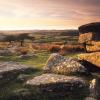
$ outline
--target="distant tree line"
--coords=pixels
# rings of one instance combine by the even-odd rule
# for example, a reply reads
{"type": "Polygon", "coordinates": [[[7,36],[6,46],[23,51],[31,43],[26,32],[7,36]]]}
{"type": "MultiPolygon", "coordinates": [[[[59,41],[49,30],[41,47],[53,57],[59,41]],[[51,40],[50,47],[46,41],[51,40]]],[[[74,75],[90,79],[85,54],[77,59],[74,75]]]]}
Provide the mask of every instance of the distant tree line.
{"type": "Polygon", "coordinates": [[[6,35],[5,38],[2,39],[2,42],[10,42],[8,43],[16,42],[20,42],[21,46],[23,46],[24,42],[26,39],[29,40],[33,41],[35,38],[36,37],[31,36],[27,33],[21,33],[23,34],[13,35],[6,35]]]}

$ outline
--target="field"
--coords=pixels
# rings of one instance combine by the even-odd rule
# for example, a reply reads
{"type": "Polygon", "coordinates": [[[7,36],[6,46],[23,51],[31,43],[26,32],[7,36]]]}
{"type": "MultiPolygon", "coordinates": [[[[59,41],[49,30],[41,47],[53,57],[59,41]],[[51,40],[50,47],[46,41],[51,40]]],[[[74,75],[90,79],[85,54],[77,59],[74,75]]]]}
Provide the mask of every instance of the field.
{"type": "MultiPolygon", "coordinates": [[[[26,96],[28,96],[27,91],[28,92],[30,92],[26,86],[24,84],[26,80],[37,75],[39,75],[43,73],[42,69],[44,66],[51,53],[46,51],[43,51],[35,53],[35,55],[36,56],[25,59],[23,59],[17,58],[19,57],[15,55],[11,56],[0,57],[0,61],[11,61],[18,62],[25,65],[30,66],[28,67],[32,68],[32,70],[28,72],[29,71],[22,73],[21,73],[17,75],[14,76],[17,78],[12,79],[10,79],[10,81],[6,80],[8,81],[4,80],[0,81],[0,85],[1,83],[0,88],[1,88],[0,91],[0,96],[1,100],[3,99],[4,100],[17,100],[18,96],[19,98],[23,98],[23,100],[25,100],[26,96]],[[19,79],[18,78],[20,76],[22,76],[20,75],[25,76],[25,80],[23,81],[22,81],[19,79]],[[25,94],[22,93],[26,92],[25,93],[25,94]],[[2,87],[3,85],[3,89],[2,87]]],[[[66,95],[65,97],[62,97],[58,98],[60,97],[53,95],[55,96],[47,94],[45,95],[46,94],[42,95],[43,94],[36,92],[38,93],[32,92],[32,93],[30,96],[29,94],[30,98],[31,99],[26,99],[27,100],[33,99],[32,100],[36,99],[34,100],[48,100],[52,99],[53,100],[55,98],[57,98],[57,100],[62,100],[60,99],[64,100],[64,99],[66,100],[66,99],[66,95]]],[[[73,53],[65,55],[65,57],[77,57],[77,54],[74,54],[73,53]]],[[[75,97],[71,96],[73,97],[67,97],[68,98],[69,98],[68,100],[71,100],[75,97]]],[[[76,97],[76,99],[77,100],[77,98],[78,98],[80,97],[76,97]]],[[[33,90],[34,92],[34,89],[33,90]]]]}
{"type": "MultiPolygon", "coordinates": [[[[30,67],[31,68],[33,68],[29,71],[27,71],[23,73],[20,73],[14,76],[15,78],[7,80],[4,80],[0,81],[0,99],[3,100],[20,100],[17,98],[22,98],[22,100],[51,100],[51,99],[54,100],[56,98],[58,100],[73,100],[73,98],[75,98],[74,100],[83,100],[81,99],[85,96],[84,95],[76,96],[75,95],[69,96],[65,97],[67,96],[58,96],[51,94],[53,95],[49,94],[41,94],[38,90],[37,94],[36,91],[35,93],[33,88],[31,91],[30,87],[26,87],[24,84],[28,78],[29,80],[30,78],[35,76],[40,75],[44,72],[43,71],[42,69],[50,55],[50,53],[46,52],[40,52],[42,53],[37,53],[35,57],[26,59],[22,59],[22,60],[17,57],[18,56],[12,56],[2,57],[1,56],[0,61],[11,61],[18,62],[22,64],[24,64],[30,67]],[[22,76],[26,79],[23,80],[19,80],[21,79],[18,77],[22,76]],[[30,96],[30,99],[29,98],[30,96]]],[[[72,54],[74,53],[65,55],[65,57],[77,57],[77,54],[72,54]]]]}
{"type": "MultiPolygon", "coordinates": [[[[25,39],[24,42],[23,46],[20,45],[20,41],[16,41],[18,42],[12,41],[10,44],[7,40],[7,42],[0,42],[0,50],[5,50],[5,49],[13,51],[14,52],[10,55],[8,55],[0,56],[0,62],[6,62],[4,61],[11,62],[17,62],[21,64],[29,66],[29,72],[28,70],[22,73],[20,73],[13,75],[13,78],[9,79],[4,79],[0,80],[0,100],[56,100],[54,99],[61,100],[83,100],[84,96],[88,95],[87,93],[78,95],[74,94],[75,95],[60,96],[53,94],[46,94],[40,93],[37,89],[37,93],[35,88],[31,88],[26,86],[25,83],[27,80],[35,76],[39,75],[43,73],[43,67],[45,66],[46,62],[50,55],[51,54],[56,52],[61,54],[66,57],[70,57],[77,58],[77,54],[84,52],[84,48],[78,42],[78,34],[65,32],[37,32],[33,34],[32,35],[36,38],[32,41],[25,39]],[[32,55],[27,57],[21,58],[21,55],[32,55]],[[20,78],[21,76],[22,78],[22,79],[20,78]]],[[[89,81],[91,81],[89,80],[95,76],[87,78],[85,78],[89,81]]]]}

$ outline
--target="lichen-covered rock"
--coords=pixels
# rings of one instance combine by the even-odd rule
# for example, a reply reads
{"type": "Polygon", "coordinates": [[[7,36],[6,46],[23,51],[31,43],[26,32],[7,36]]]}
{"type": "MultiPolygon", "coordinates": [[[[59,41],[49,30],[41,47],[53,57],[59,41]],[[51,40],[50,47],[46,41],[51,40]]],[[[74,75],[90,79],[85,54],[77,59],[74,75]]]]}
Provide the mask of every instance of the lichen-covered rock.
{"type": "Polygon", "coordinates": [[[25,65],[22,65],[18,63],[14,62],[0,62],[0,73],[1,73],[13,70],[23,70],[27,68],[29,68],[25,65]]]}
{"type": "MultiPolygon", "coordinates": [[[[93,34],[91,33],[87,33],[83,34],[80,34],[79,38],[79,42],[82,43],[86,42],[86,48],[88,52],[96,52],[94,51],[99,52],[100,50],[100,41],[94,41],[92,40],[93,36],[93,34]]],[[[100,37],[100,36],[96,36],[99,37],[100,37]]]]}
{"type": "Polygon", "coordinates": [[[83,43],[86,42],[91,41],[91,40],[93,36],[92,32],[88,32],[90,33],[80,34],[79,37],[79,43],[83,43]]]}
{"type": "Polygon", "coordinates": [[[17,74],[21,72],[21,73],[26,71],[27,70],[28,72],[29,67],[25,65],[22,65],[18,63],[12,62],[0,62],[0,79],[8,79],[6,78],[10,79],[16,76],[17,74]]]}
{"type": "Polygon", "coordinates": [[[100,52],[95,52],[93,53],[89,53],[79,54],[78,57],[79,60],[83,60],[87,61],[100,68],[100,52]]]}
{"type": "Polygon", "coordinates": [[[45,64],[44,71],[46,72],[50,72],[64,74],[70,74],[81,73],[85,73],[86,72],[86,68],[78,62],[78,60],[71,58],[65,58],[62,56],[58,54],[54,53],[55,54],[51,54],[51,55],[47,61],[46,66],[45,64]]]}
{"type": "Polygon", "coordinates": [[[78,92],[76,90],[84,89],[87,85],[85,81],[86,80],[84,80],[81,78],[73,76],[58,75],[56,74],[42,74],[42,75],[34,77],[34,78],[27,81],[26,84],[27,85],[33,86],[37,87],[41,90],[49,92],[57,92],[55,93],[61,92],[59,93],[64,92],[65,93],[74,91],[78,92]]]}
{"type": "Polygon", "coordinates": [[[49,59],[48,59],[44,68],[44,70],[49,70],[54,66],[58,65],[60,62],[65,61],[64,57],[56,53],[54,53],[50,55],[49,59]]]}

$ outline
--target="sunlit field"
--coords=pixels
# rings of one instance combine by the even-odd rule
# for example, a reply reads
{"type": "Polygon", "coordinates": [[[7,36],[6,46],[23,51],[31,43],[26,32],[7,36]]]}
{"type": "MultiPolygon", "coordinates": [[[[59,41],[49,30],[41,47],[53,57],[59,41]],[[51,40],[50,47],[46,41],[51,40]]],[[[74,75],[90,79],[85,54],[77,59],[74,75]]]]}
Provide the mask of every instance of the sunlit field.
{"type": "MultiPolygon", "coordinates": [[[[76,59],[80,56],[77,55],[84,53],[84,48],[82,44],[78,43],[78,33],[72,34],[64,32],[59,33],[61,32],[51,33],[53,32],[44,33],[38,32],[40,33],[36,33],[29,35],[33,38],[27,37],[27,35],[19,36],[19,40],[15,34],[15,38],[13,34],[13,40],[11,35],[8,35],[8,38],[6,38],[6,41],[1,41],[0,44],[0,58],[1,66],[3,62],[14,63],[18,63],[22,65],[24,65],[28,67],[28,69],[23,71],[15,72],[10,71],[9,73],[6,73],[5,78],[2,78],[1,76],[0,83],[0,100],[42,100],[56,100],[54,99],[61,100],[83,100],[88,94],[89,96],[89,91],[84,90],[82,94],[78,95],[74,92],[72,94],[68,95],[56,95],[54,92],[53,94],[49,93],[43,93],[36,88],[37,87],[32,87],[25,85],[26,81],[36,76],[41,75],[44,73],[43,69],[46,64],[47,61],[51,54],[56,53],[60,54],[61,55],[66,58],[71,58],[76,59]]],[[[86,81],[88,85],[91,79],[100,77],[98,74],[96,75],[90,75],[89,77],[83,76],[82,76],[86,81]]],[[[80,91],[76,91],[79,92],[80,94],[80,91]]],[[[80,75],[77,76],[80,77],[80,75]]],[[[73,75],[68,75],[71,76],[73,75]]]]}

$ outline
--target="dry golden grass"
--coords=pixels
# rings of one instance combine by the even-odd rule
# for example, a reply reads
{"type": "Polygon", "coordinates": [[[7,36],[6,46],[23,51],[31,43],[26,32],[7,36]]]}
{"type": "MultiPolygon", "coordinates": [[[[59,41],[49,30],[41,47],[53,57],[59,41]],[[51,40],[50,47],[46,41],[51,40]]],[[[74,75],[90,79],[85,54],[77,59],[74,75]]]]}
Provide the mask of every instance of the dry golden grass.
{"type": "Polygon", "coordinates": [[[3,49],[8,48],[6,49],[10,48],[9,49],[17,54],[22,54],[31,53],[43,50],[50,52],[58,52],[63,55],[68,53],[69,52],[82,52],[84,50],[83,46],[79,45],[72,45],[68,44],[64,45],[65,44],[59,44],[59,45],[55,43],[33,43],[33,44],[29,42],[23,44],[25,45],[21,46],[20,43],[20,42],[13,43],[11,44],[4,42],[0,44],[0,48],[5,48],[3,49]]]}
{"type": "Polygon", "coordinates": [[[64,45],[58,45],[54,43],[49,44],[51,43],[45,43],[43,44],[36,44],[32,45],[32,48],[35,50],[46,50],[50,52],[58,52],[63,55],[64,54],[65,54],[69,52],[83,52],[84,51],[84,47],[81,45],[72,45],[68,44],[64,45]]]}
{"type": "Polygon", "coordinates": [[[0,42],[0,49],[4,49],[8,47],[9,45],[9,43],[7,42],[0,42]]]}
{"type": "Polygon", "coordinates": [[[60,54],[65,54],[69,52],[70,53],[80,52],[84,52],[84,47],[81,45],[66,45],[62,47],[61,48],[60,54]]]}

